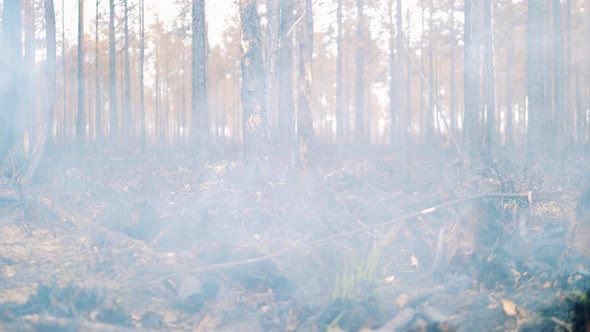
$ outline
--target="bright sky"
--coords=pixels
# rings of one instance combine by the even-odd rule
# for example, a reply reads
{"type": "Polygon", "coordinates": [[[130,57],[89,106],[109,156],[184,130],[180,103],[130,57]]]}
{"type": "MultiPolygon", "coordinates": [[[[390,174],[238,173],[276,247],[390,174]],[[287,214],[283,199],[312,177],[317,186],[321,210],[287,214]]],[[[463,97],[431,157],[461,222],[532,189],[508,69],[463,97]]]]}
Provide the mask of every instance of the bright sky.
{"type": "MultiPolygon", "coordinates": [[[[217,44],[221,42],[221,35],[225,27],[236,11],[235,0],[206,0],[206,11],[210,44],[217,44]]],[[[146,27],[154,17],[156,12],[164,24],[169,24],[174,21],[180,11],[174,4],[173,0],[144,0],[145,5],[146,27]]],[[[78,13],[78,0],[55,0],[55,4],[58,17],[58,26],[61,26],[61,21],[62,1],[65,7],[65,22],[67,34],[75,38],[77,33],[78,13]]],[[[84,4],[85,10],[85,26],[86,32],[93,31],[94,27],[95,9],[96,2],[92,0],[86,0],[84,4]]],[[[108,15],[109,0],[100,0],[100,10],[104,15],[108,15]]],[[[139,0],[129,0],[129,6],[138,4],[139,0]]],[[[108,22],[108,16],[102,16],[102,22],[108,22]]],[[[115,0],[115,5],[119,7],[120,0],[115,0]]]]}
{"type": "MultiPolygon", "coordinates": [[[[237,11],[236,0],[206,0],[206,11],[209,39],[211,46],[221,43],[223,32],[229,21],[235,18],[237,11]]],[[[171,24],[177,17],[179,10],[172,0],[144,0],[147,26],[154,17],[156,12],[164,24],[171,24]]],[[[335,21],[334,0],[314,0],[315,28],[319,31],[323,31],[335,21]]],[[[66,17],[66,33],[70,35],[70,38],[75,39],[77,32],[77,16],[78,0],[55,0],[55,4],[58,17],[58,26],[61,25],[61,17],[62,1],[64,2],[66,17]]],[[[93,31],[93,23],[95,15],[95,0],[85,0],[86,33],[93,31]]],[[[406,8],[410,8],[414,20],[419,19],[415,0],[403,0],[404,20],[406,8]]],[[[103,15],[108,15],[109,0],[100,0],[100,9],[103,15]]],[[[413,39],[419,36],[420,24],[413,22],[413,39]]],[[[387,15],[382,11],[378,10],[368,11],[367,15],[387,15]]],[[[138,4],[139,0],[128,0],[130,6],[138,4]]],[[[101,22],[108,22],[108,16],[103,16],[101,22]]],[[[381,1],[383,9],[387,8],[386,1],[381,1]]],[[[115,0],[116,6],[120,6],[120,0],[115,0]]],[[[258,4],[266,4],[265,0],[260,0],[258,4]]],[[[389,19],[385,16],[384,19],[389,19]]]]}

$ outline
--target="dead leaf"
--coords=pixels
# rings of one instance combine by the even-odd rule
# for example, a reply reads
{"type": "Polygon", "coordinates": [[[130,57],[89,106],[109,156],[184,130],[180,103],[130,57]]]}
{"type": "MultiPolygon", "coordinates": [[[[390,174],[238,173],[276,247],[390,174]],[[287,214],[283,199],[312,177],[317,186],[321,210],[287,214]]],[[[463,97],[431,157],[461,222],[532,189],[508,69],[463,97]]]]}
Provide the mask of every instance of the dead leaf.
{"type": "Polygon", "coordinates": [[[411,263],[411,266],[414,267],[418,268],[419,266],[419,262],[416,256],[412,255],[410,259],[411,263]]]}
{"type": "Polygon", "coordinates": [[[515,303],[510,300],[504,299],[501,300],[503,310],[507,316],[515,316],[517,313],[517,308],[515,303]]]}
{"type": "Polygon", "coordinates": [[[399,297],[398,295],[394,301],[394,303],[400,308],[404,308],[408,302],[409,298],[410,297],[406,294],[400,294],[399,297]]]}
{"type": "Polygon", "coordinates": [[[393,282],[397,279],[396,278],[395,276],[388,276],[390,277],[386,277],[384,281],[388,284],[393,282]]]}

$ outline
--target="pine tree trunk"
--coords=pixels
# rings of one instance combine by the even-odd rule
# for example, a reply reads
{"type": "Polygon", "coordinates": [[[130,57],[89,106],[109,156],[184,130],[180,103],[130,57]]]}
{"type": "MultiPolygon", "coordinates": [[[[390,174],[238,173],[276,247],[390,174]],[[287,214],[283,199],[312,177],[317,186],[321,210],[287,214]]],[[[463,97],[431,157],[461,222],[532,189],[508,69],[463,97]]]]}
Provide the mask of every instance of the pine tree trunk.
{"type": "Polygon", "coordinates": [[[115,13],[114,0],[109,0],[109,77],[109,133],[112,144],[117,144],[119,137],[119,131],[117,107],[116,75],[116,59],[115,36],[115,27],[114,23],[115,19],[115,13]]]}
{"type": "Polygon", "coordinates": [[[555,138],[552,143],[554,152],[562,151],[565,141],[564,142],[565,129],[566,111],[564,108],[564,60],[563,49],[564,45],[563,38],[563,32],[561,14],[561,5],[560,0],[553,0],[553,50],[554,54],[553,59],[554,77],[553,75],[554,82],[553,86],[554,96],[554,100],[553,121],[551,127],[553,127],[555,131],[555,138]]]}
{"type": "Polygon", "coordinates": [[[542,1],[534,0],[528,0],[527,39],[527,84],[528,106],[528,118],[527,135],[529,152],[532,153],[540,151],[543,145],[542,125],[544,114],[544,82],[543,77],[544,73],[543,58],[543,5],[542,1]]]}
{"type": "Polygon", "coordinates": [[[124,89],[123,110],[122,119],[123,125],[124,141],[128,140],[129,138],[133,136],[131,124],[131,90],[130,67],[129,44],[129,30],[128,25],[129,15],[128,4],[128,0],[123,0],[124,8],[124,76],[124,89]]]}
{"type": "Polygon", "coordinates": [[[365,76],[364,78],[365,71],[364,67],[365,55],[365,40],[364,12],[363,14],[364,6],[364,0],[356,0],[357,14],[356,41],[355,68],[356,66],[355,85],[355,96],[356,124],[355,129],[356,138],[355,143],[360,146],[365,146],[365,76]]]}
{"type": "Polygon", "coordinates": [[[485,152],[486,159],[489,163],[493,160],[492,151],[497,140],[496,138],[495,89],[495,68],[494,61],[493,38],[492,5],[491,0],[484,0],[483,12],[484,14],[484,30],[483,34],[484,40],[483,46],[484,52],[484,75],[483,82],[484,86],[486,119],[485,152]]]}
{"type": "Polygon", "coordinates": [[[76,125],[76,137],[78,146],[84,145],[86,141],[86,123],[85,104],[85,99],[84,54],[83,39],[84,41],[84,0],[78,0],[78,73],[77,77],[78,81],[78,105],[76,125]]]}
{"type": "MultiPolygon", "coordinates": [[[[139,78],[140,100],[140,126],[139,135],[141,142],[143,152],[146,150],[147,140],[147,121],[145,109],[145,97],[144,80],[145,44],[145,21],[144,8],[145,10],[144,0],[140,0],[140,37],[139,70],[139,78]]],[[[184,86],[184,80],[183,82],[183,88],[184,86]]],[[[184,98],[183,101],[184,104],[184,98]]],[[[184,106],[183,109],[184,112],[184,106]]]]}
{"type": "Polygon", "coordinates": [[[293,23],[292,4],[293,0],[281,0],[281,9],[280,28],[281,30],[279,56],[279,67],[278,71],[279,79],[279,103],[280,107],[278,115],[278,154],[284,158],[291,158],[294,150],[293,140],[295,136],[294,117],[293,82],[293,60],[292,37],[289,33],[293,23]]]}
{"type": "Polygon", "coordinates": [[[342,42],[342,0],[337,0],[337,34],[336,41],[337,45],[336,66],[336,116],[337,144],[342,146],[345,142],[345,126],[343,110],[343,65],[342,42]]]}
{"type": "Polygon", "coordinates": [[[264,151],[266,124],[266,113],[264,109],[265,105],[264,97],[265,93],[264,82],[264,70],[262,56],[262,36],[260,24],[260,19],[257,9],[257,0],[240,0],[241,32],[241,59],[242,81],[241,94],[243,113],[244,156],[247,167],[256,167],[256,162],[264,159],[264,151]]]}
{"type": "Polygon", "coordinates": [[[208,107],[207,94],[207,74],[206,55],[207,39],[205,21],[204,0],[193,0],[192,15],[192,27],[193,31],[192,40],[192,88],[193,94],[192,99],[191,126],[192,138],[192,143],[196,149],[197,154],[204,158],[206,157],[207,147],[210,138],[209,133],[208,107]]]}
{"type": "Polygon", "coordinates": [[[280,5],[279,0],[267,0],[267,6],[268,10],[267,15],[267,19],[266,54],[265,70],[266,76],[266,107],[268,116],[267,123],[266,134],[273,149],[276,156],[276,150],[277,146],[276,137],[278,137],[276,130],[277,120],[279,110],[278,87],[279,89],[278,74],[278,61],[280,41],[280,5]]]}
{"type": "Polygon", "coordinates": [[[313,143],[313,123],[311,105],[312,79],[313,35],[314,37],[313,24],[312,0],[304,0],[303,20],[301,27],[302,33],[300,37],[299,91],[298,96],[298,119],[299,161],[303,166],[308,160],[307,154],[313,143]]]}
{"type": "Polygon", "coordinates": [[[102,126],[102,117],[101,94],[99,74],[99,49],[98,45],[99,35],[99,8],[100,0],[96,0],[95,15],[95,79],[95,105],[96,127],[96,138],[98,142],[102,142],[103,135],[102,126]]]}

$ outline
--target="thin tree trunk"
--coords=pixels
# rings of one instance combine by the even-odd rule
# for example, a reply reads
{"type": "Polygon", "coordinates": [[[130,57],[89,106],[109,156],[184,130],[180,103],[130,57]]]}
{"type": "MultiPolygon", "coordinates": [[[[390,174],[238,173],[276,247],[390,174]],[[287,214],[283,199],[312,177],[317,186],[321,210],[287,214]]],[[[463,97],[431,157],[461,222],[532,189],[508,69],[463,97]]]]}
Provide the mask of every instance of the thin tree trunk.
{"type": "Polygon", "coordinates": [[[485,153],[487,161],[490,162],[493,160],[492,151],[494,147],[493,145],[496,141],[496,131],[495,96],[495,71],[494,60],[493,37],[492,5],[491,0],[484,0],[483,12],[484,16],[484,76],[483,80],[484,84],[486,121],[485,149],[485,153]]]}
{"type": "Polygon", "coordinates": [[[21,101],[20,88],[22,88],[22,76],[23,72],[22,59],[21,17],[20,13],[21,9],[21,2],[16,0],[14,1],[6,1],[3,8],[2,27],[0,44],[2,47],[2,52],[0,52],[0,70],[2,70],[4,82],[7,82],[0,87],[0,162],[4,159],[7,154],[13,147],[15,140],[15,132],[14,125],[15,115],[19,109],[21,101]]]}
{"type": "Polygon", "coordinates": [[[344,145],[345,130],[343,110],[343,65],[342,42],[342,0],[337,0],[337,33],[336,42],[337,46],[336,65],[336,128],[337,132],[336,139],[338,145],[344,145]]]}
{"type": "Polygon", "coordinates": [[[553,140],[553,152],[561,151],[564,145],[566,110],[564,110],[564,60],[563,49],[564,45],[563,38],[563,32],[561,14],[561,5],[560,0],[553,0],[553,49],[554,55],[553,59],[554,73],[554,82],[553,86],[554,92],[554,120],[555,140],[553,140]]]}
{"type": "Polygon", "coordinates": [[[112,145],[113,144],[117,143],[119,136],[119,132],[117,108],[116,76],[116,59],[115,36],[115,13],[114,0],[109,0],[109,77],[109,133],[112,145]]]}
{"type": "Polygon", "coordinates": [[[76,125],[76,136],[79,147],[86,143],[86,128],[85,99],[84,64],[84,49],[83,45],[84,33],[84,0],[78,0],[78,77],[78,107],[76,125]]]}
{"type": "Polygon", "coordinates": [[[240,0],[239,2],[241,21],[241,58],[242,80],[241,94],[243,114],[244,155],[246,163],[250,168],[256,166],[256,160],[262,160],[264,156],[264,149],[266,125],[266,117],[264,97],[264,70],[262,56],[262,36],[260,24],[260,19],[257,9],[257,0],[240,0]]]}
{"type": "Polygon", "coordinates": [[[411,10],[407,9],[406,14],[406,24],[407,22],[406,30],[407,36],[406,45],[406,53],[405,51],[407,61],[406,64],[406,79],[405,83],[406,91],[406,110],[405,110],[407,117],[406,116],[405,131],[407,138],[405,144],[407,145],[406,148],[408,148],[411,141],[411,137],[408,129],[412,127],[412,107],[411,84],[412,86],[411,67],[410,51],[411,49],[411,18],[410,11],[411,10]]]}
{"type": "Polygon", "coordinates": [[[62,109],[63,117],[62,131],[63,137],[63,144],[65,145],[67,142],[68,129],[67,114],[67,85],[68,87],[67,81],[66,74],[67,76],[66,67],[66,58],[67,58],[66,54],[67,52],[65,44],[66,39],[65,34],[65,0],[62,0],[62,15],[61,13],[62,19],[62,66],[63,88],[63,111],[62,109]]]}
{"type": "Polygon", "coordinates": [[[527,134],[529,153],[540,151],[543,143],[542,127],[544,112],[543,103],[544,105],[543,60],[543,5],[542,1],[534,0],[528,0],[527,37],[527,73],[528,119],[527,134]]]}
{"type": "Polygon", "coordinates": [[[198,155],[206,159],[207,146],[210,139],[209,130],[207,90],[207,78],[206,49],[207,38],[205,24],[205,4],[204,0],[193,0],[192,15],[192,80],[192,92],[193,90],[191,109],[192,109],[191,118],[191,122],[192,144],[196,147],[198,155]]]}
{"type": "MultiPolygon", "coordinates": [[[[420,97],[419,95],[420,103],[420,135],[422,143],[425,143],[426,139],[426,118],[424,101],[425,99],[425,85],[424,78],[420,76],[420,97]]],[[[420,73],[424,73],[425,69],[425,49],[424,45],[425,17],[425,7],[421,7],[421,24],[422,38],[420,38],[420,73]]]]}
{"type": "Polygon", "coordinates": [[[47,79],[47,87],[48,93],[46,102],[48,115],[47,118],[46,141],[50,142],[52,138],[54,119],[54,107],[56,91],[56,71],[57,67],[56,52],[56,25],[54,4],[53,0],[45,0],[46,37],[47,79]]]}
{"type": "MultiPolygon", "coordinates": [[[[399,120],[398,108],[397,83],[399,72],[401,68],[396,68],[395,43],[395,35],[393,6],[394,0],[389,0],[388,12],[389,14],[389,72],[390,80],[389,84],[390,118],[390,144],[393,149],[401,136],[398,131],[398,118],[399,120]]],[[[397,57],[401,56],[398,53],[397,57]]]]}
{"type": "Polygon", "coordinates": [[[98,49],[99,31],[99,8],[100,0],[96,0],[95,17],[95,99],[96,133],[96,138],[98,142],[101,142],[103,137],[102,124],[102,119],[101,94],[99,74],[99,56],[98,49]]]}
{"type": "Polygon", "coordinates": [[[456,95],[455,66],[455,54],[456,40],[455,17],[454,15],[455,11],[455,0],[451,0],[450,7],[451,12],[450,17],[451,24],[450,31],[451,44],[450,55],[450,62],[451,60],[450,69],[450,120],[451,124],[450,128],[452,136],[456,134],[457,123],[456,114],[456,95]]]}
{"type": "Polygon", "coordinates": [[[293,88],[293,60],[292,37],[289,33],[293,22],[292,5],[292,0],[281,0],[281,17],[280,28],[281,30],[279,56],[279,67],[278,71],[279,79],[279,103],[280,107],[278,117],[278,145],[279,155],[285,158],[292,157],[293,150],[294,128],[294,111],[293,88]]]}
{"type": "MultiPolygon", "coordinates": [[[[23,110],[16,115],[17,119],[17,123],[16,127],[17,131],[16,135],[22,137],[23,134],[28,131],[30,139],[34,139],[35,134],[43,135],[45,133],[34,133],[35,127],[35,122],[36,98],[34,93],[35,89],[35,16],[34,5],[31,0],[24,0],[24,29],[25,34],[24,43],[25,53],[24,57],[25,75],[26,82],[24,87],[23,110]]],[[[15,142],[21,142],[24,140],[20,139],[15,142]]],[[[24,152],[28,154],[29,150],[24,152]]]]}
{"type": "Polygon", "coordinates": [[[128,4],[128,0],[123,0],[124,8],[124,76],[124,89],[123,110],[122,119],[123,125],[122,127],[124,131],[125,135],[124,140],[132,137],[131,116],[131,90],[130,67],[129,42],[128,16],[129,16],[128,4]]]}
{"type": "Polygon", "coordinates": [[[514,142],[513,127],[513,119],[512,90],[512,69],[513,47],[514,21],[513,17],[510,22],[507,39],[507,60],[506,69],[507,73],[506,78],[506,138],[508,146],[512,147],[514,142]]]}
{"type": "MultiPolygon", "coordinates": [[[[435,73],[434,60],[434,42],[435,44],[434,35],[434,4],[433,0],[430,0],[429,13],[429,36],[428,40],[429,46],[428,58],[429,64],[429,84],[432,88],[434,85],[434,77],[435,73]]],[[[433,144],[434,132],[435,129],[433,117],[435,116],[435,102],[433,94],[435,94],[437,90],[431,89],[430,93],[427,93],[428,97],[428,113],[426,117],[426,142],[428,145],[433,144]]]]}
{"type": "Polygon", "coordinates": [[[300,39],[299,74],[298,112],[298,117],[299,159],[300,165],[305,165],[308,160],[307,153],[312,146],[313,142],[313,123],[311,105],[312,79],[313,35],[314,37],[312,2],[311,0],[305,0],[304,5],[304,14],[301,28],[302,32],[300,39]]]}
{"type": "Polygon", "coordinates": [[[365,39],[364,12],[363,14],[364,6],[364,0],[356,0],[357,14],[356,39],[357,44],[356,45],[355,66],[356,68],[355,87],[356,131],[356,144],[360,146],[364,145],[366,140],[365,137],[365,88],[364,68],[365,54],[364,49],[365,39]]]}
{"type": "MultiPolygon", "coordinates": [[[[147,140],[147,132],[146,134],[147,126],[147,121],[145,107],[144,71],[145,53],[145,21],[144,8],[145,10],[144,0],[140,0],[140,41],[139,78],[140,100],[140,124],[139,137],[141,141],[142,149],[144,151],[146,150],[147,140]]],[[[184,86],[184,79],[183,81],[183,88],[184,86]]],[[[184,105],[184,98],[183,103],[184,105]]],[[[184,106],[183,109],[184,112],[184,106]]]]}
{"type": "Polygon", "coordinates": [[[572,0],[566,0],[566,33],[567,43],[565,47],[566,56],[565,57],[565,74],[564,72],[565,86],[564,94],[565,102],[565,114],[566,118],[565,123],[565,132],[568,136],[568,141],[573,143],[577,140],[575,136],[576,128],[575,124],[576,114],[575,109],[572,108],[572,94],[570,90],[571,86],[571,49],[572,45],[571,24],[571,4],[572,0]]]}
{"type": "Polygon", "coordinates": [[[277,119],[279,107],[278,90],[279,85],[278,78],[278,61],[280,42],[280,5],[279,0],[267,0],[267,20],[266,55],[265,69],[266,77],[266,107],[268,116],[267,123],[266,134],[274,152],[275,156],[277,145],[276,139],[277,135],[275,127],[277,124],[277,119]]]}

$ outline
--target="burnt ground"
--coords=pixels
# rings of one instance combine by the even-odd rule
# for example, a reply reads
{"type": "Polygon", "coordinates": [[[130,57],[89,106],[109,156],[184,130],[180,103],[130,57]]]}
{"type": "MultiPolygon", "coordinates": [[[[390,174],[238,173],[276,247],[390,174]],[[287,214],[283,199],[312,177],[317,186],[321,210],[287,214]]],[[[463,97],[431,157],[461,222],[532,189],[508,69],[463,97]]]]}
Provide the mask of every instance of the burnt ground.
{"type": "Polygon", "coordinates": [[[221,331],[557,331],[586,330],[574,324],[573,303],[588,286],[586,261],[568,248],[568,229],[574,220],[577,197],[589,178],[587,159],[573,155],[562,160],[538,160],[527,165],[521,160],[499,162],[492,167],[468,165],[454,160],[418,162],[403,168],[387,157],[363,161],[351,159],[318,161],[299,171],[288,167],[261,165],[257,177],[250,176],[240,161],[224,160],[199,168],[190,156],[170,152],[148,155],[103,152],[74,157],[62,155],[43,162],[34,184],[18,190],[4,177],[0,183],[0,284],[0,327],[4,330],[83,330],[112,331],[161,329],[172,330],[221,331]]]}

